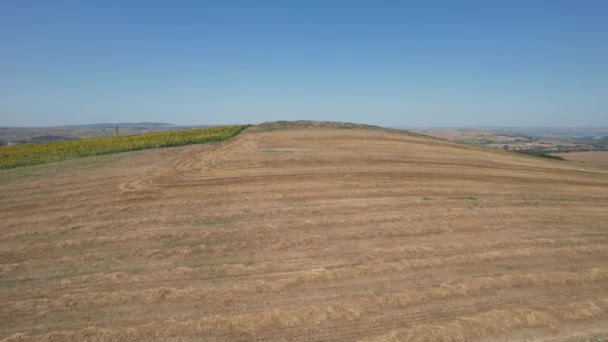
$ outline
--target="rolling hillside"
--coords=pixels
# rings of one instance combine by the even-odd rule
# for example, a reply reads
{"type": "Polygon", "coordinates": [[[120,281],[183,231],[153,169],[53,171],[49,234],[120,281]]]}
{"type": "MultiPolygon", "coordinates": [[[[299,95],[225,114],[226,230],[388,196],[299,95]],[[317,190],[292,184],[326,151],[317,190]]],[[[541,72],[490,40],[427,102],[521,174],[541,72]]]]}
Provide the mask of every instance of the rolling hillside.
{"type": "Polygon", "coordinates": [[[418,135],[371,129],[341,129],[310,124],[307,128],[276,126],[253,127],[233,138],[214,145],[194,145],[121,153],[0,171],[0,341],[134,341],[265,340],[322,341],[345,340],[410,341],[524,340],[579,341],[608,336],[608,169],[481,148],[418,135]]]}

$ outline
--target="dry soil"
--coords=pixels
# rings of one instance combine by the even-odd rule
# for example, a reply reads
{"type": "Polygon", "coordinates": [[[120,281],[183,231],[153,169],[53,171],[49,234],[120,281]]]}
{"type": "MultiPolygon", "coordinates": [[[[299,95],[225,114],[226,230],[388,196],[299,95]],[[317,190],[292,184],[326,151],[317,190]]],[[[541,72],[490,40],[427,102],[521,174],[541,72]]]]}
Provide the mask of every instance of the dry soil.
{"type": "Polygon", "coordinates": [[[265,131],[250,131],[217,145],[197,145],[124,153],[0,171],[0,341],[134,341],[269,340],[309,341],[358,340],[398,341],[541,340],[599,340],[608,336],[608,169],[590,165],[537,158],[402,133],[373,130],[315,128],[265,131]]]}

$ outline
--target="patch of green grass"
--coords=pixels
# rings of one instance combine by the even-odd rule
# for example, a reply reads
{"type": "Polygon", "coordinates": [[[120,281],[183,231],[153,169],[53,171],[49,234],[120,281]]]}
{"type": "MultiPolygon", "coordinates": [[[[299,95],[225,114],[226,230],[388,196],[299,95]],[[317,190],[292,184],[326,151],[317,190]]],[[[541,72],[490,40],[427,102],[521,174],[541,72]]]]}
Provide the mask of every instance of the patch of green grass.
{"type": "Polygon", "coordinates": [[[565,160],[565,159],[559,156],[555,156],[547,153],[543,151],[533,150],[515,150],[517,151],[512,151],[518,153],[542,158],[558,160],[565,160]]]}
{"type": "Polygon", "coordinates": [[[259,126],[255,126],[254,129],[256,131],[266,131],[285,130],[290,128],[290,127],[286,125],[257,125],[259,126]]]}
{"type": "Polygon", "coordinates": [[[184,256],[181,262],[182,265],[186,267],[195,268],[200,267],[206,265],[208,265],[209,261],[209,259],[207,259],[206,255],[202,255],[198,253],[194,254],[190,254],[186,256],[184,256]]]}
{"type": "Polygon", "coordinates": [[[128,272],[132,274],[137,274],[141,273],[143,269],[141,267],[135,266],[133,267],[131,267],[127,269],[128,272]]]}
{"type": "Polygon", "coordinates": [[[207,218],[205,219],[197,219],[192,221],[192,224],[196,226],[220,225],[230,223],[230,220],[226,218],[207,218]]]}
{"type": "Polygon", "coordinates": [[[281,202],[287,205],[296,206],[305,206],[309,204],[309,202],[304,199],[298,198],[284,198],[280,200],[282,201],[281,202]]]}
{"type": "Polygon", "coordinates": [[[459,200],[475,200],[479,199],[475,196],[469,195],[459,195],[457,196],[451,196],[447,197],[450,199],[459,200]]]}
{"type": "Polygon", "coordinates": [[[192,240],[180,239],[170,240],[166,245],[168,247],[195,247],[201,245],[206,245],[208,240],[204,239],[196,239],[192,240]]]}
{"type": "Polygon", "coordinates": [[[424,200],[433,200],[433,198],[432,197],[424,196],[421,198],[424,200]]]}
{"type": "Polygon", "coordinates": [[[171,240],[164,243],[164,246],[168,248],[181,247],[195,247],[201,245],[205,245],[207,240],[203,239],[183,239],[177,238],[171,240]]]}
{"type": "Polygon", "coordinates": [[[204,240],[206,245],[215,245],[227,243],[231,241],[231,239],[226,235],[223,235],[219,236],[208,238],[204,240]]]}

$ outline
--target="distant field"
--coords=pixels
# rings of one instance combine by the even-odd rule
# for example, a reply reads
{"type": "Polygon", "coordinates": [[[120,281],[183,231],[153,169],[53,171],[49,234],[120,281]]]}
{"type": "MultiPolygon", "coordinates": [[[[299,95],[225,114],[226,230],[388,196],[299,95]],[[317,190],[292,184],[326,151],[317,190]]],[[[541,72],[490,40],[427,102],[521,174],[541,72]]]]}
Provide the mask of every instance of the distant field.
{"type": "MultiPolygon", "coordinates": [[[[58,140],[66,140],[108,136],[116,136],[115,125],[107,125],[62,126],[40,127],[0,127],[0,140],[8,142],[36,142],[58,140]]],[[[143,123],[141,124],[131,124],[119,125],[119,135],[125,135],[147,133],[171,130],[194,128],[204,128],[202,127],[184,127],[167,124],[149,124],[143,123]]]]}
{"type": "Polygon", "coordinates": [[[95,138],[48,142],[31,144],[24,144],[8,146],[0,146],[0,168],[11,168],[87,156],[152,148],[184,145],[194,143],[201,143],[219,141],[234,136],[248,126],[220,126],[222,127],[202,128],[149,133],[95,138]]]}
{"type": "Polygon", "coordinates": [[[582,162],[591,163],[601,165],[608,165],[608,151],[587,151],[583,152],[558,153],[551,154],[564,158],[563,159],[582,162]]]}
{"type": "MultiPolygon", "coordinates": [[[[524,129],[516,128],[510,129],[506,128],[500,129],[426,129],[414,130],[414,132],[445,139],[502,149],[519,150],[531,150],[537,152],[549,153],[560,151],[570,151],[596,149],[608,149],[608,136],[577,136],[576,133],[595,132],[584,129],[560,130],[524,129]],[[528,132],[539,134],[549,134],[547,135],[529,135],[523,134],[528,132]],[[553,135],[561,132],[573,134],[574,135],[553,135]]],[[[599,128],[596,133],[600,133],[605,132],[599,128]]]]}
{"type": "Polygon", "coordinates": [[[474,129],[434,129],[436,130],[427,129],[413,130],[418,133],[437,137],[450,140],[454,140],[470,142],[476,139],[490,138],[497,141],[509,141],[515,138],[503,136],[499,136],[492,132],[486,130],[474,129]]]}
{"type": "Polygon", "coordinates": [[[0,171],[0,341],[62,341],[415,341],[606,341],[608,330],[608,168],[544,159],[401,132],[357,128],[350,125],[298,124],[277,123],[255,127],[219,144],[202,144],[102,155],[0,171]]]}

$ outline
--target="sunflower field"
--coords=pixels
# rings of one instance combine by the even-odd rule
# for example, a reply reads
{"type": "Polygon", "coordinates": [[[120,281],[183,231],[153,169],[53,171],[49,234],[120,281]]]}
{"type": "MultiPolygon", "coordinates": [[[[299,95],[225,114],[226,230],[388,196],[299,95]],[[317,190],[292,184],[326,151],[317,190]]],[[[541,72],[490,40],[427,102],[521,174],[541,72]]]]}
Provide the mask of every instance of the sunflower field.
{"type": "Polygon", "coordinates": [[[73,140],[23,144],[8,146],[0,146],[0,169],[12,168],[88,156],[153,148],[176,146],[197,143],[217,142],[235,136],[249,125],[238,125],[236,126],[226,126],[178,130],[118,136],[81,139],[73,140]]]}

